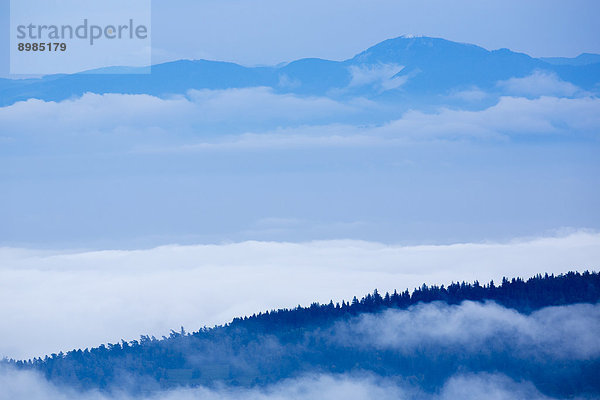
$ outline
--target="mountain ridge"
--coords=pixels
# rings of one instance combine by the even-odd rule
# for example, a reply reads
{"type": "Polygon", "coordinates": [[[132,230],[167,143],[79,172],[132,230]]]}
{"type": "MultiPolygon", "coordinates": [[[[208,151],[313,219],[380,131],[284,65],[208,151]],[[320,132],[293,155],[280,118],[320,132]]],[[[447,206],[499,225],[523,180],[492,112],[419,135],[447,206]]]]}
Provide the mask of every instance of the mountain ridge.
{"type": "MultiPolygon", "coordinates": [[[[381,88],[376,82],[402,77],[403,84],[385,89],[390,99],[405,99],[411,96],[433,96],[474,87],[485,89],[494,89],[497,82],[512,78],[521,78],[540,70],[555,74],[561,79],[579,86],[585,90],[595,90],[600,84],[600,55],[597,63],[589,63],[558,61],[549,62],[507,49],[490,50],[471,44],[454,42],[439,38],[423,37],[398,37],[380,42],[346,60],[336,61],[314,58],[304,58],[279,66],[248,67],[230,62],[206,60],[178,60],[152,66],[150,74],[111,74],[106,72],[123,70],[118,67],[103,69],[105,73],[61,75],[51,75],[36,79],[14,80],[6,79],[0,80],[0,107],[33,98],[49,101],[58,101],[80,96],[87,92],[99,93],[147,94],[158,96],[185,94],[189,89],[204,90],[218,90],[253,87],[269,87],[279,93],[321,96],[358,96],[372,98],[381,95],[381,88]],[[357,72],[373,79],[360,87],[351,87],[357,72]],[[400,72],[386,77],[381,66],[403,67],[400,72]]],[[[596,59],[586,55],[585,60],[596,59]]]]}

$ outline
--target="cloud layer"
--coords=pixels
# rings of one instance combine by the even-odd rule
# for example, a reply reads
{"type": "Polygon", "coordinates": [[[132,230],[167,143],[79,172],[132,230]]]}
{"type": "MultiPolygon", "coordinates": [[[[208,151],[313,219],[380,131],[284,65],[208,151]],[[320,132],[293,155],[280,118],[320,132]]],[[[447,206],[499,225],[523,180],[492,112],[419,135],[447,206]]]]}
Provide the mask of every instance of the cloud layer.
{"type": "Polygon", "coordinates": [[[585,94],[581,89],[569,82],[562,81],[556,74],[544,71],[535,71],[532,75],[521,78],[511,78],[507,80],[498,82],[497,86],[507,95],[533,97],[547,96],[568,97],[585,94]]]}
{"type": "Polygon", "coordinates": [[[199,388],[174,390],[159,392],[152,395],[135,397],[123,394],[80,393],[63,388],[58,388],[34,373],[5,370],[0,372],[0,384],[3,389],[0,393],[0,400],[26,399],[31,400],[186,400],[198,399],[209,400],[311,400],[316,398],[324,400],[336,400],[342,398],[350,400],[451,400],[459,399],[478,400],[483,398],[498,400],[512,400],[517,398],[535,400],[551,400],[551,398],[543,395],[530,382],[517,382],[501,375],[485,374],[457,375],[448,380],[439,393],[425,393],[417,387],[407,384],[398,383],[373,376],[317,375],[287,381],[261,389],[239,389],[226,387],[218,389],[199,388]]]}
{"type": "MultiPolygon", "coordinates": [[[[172,149],[179,146],[204,150],[240,148],[275,147],[385,146],[415,141],[470,139],[482,140],[515,139],[525,136],[557,136],[567,139],[595,138],[600,127],[600,99],[593,97],[501,97],[496,104],[480,110],[466,110],[442,107],[435,111],[406,110],[406,106],[395,107],[359,98],[340,100],[323,97],[304,97],[288,94],[278,94],[267,88],[190,91],[186,97],[162,98],[144,95],[110,94],[100,95],[89,93],[80,98],[58,102],[47,102],[33,99],[0,108],[0,136],[12,151],[20,144],[35,148],[40,145],[53,147],[61,153],[76,148],[80,152],[116,150],[121,151],[147,147],[172,149]]],[[[554,76],[539,73],[529,77],[510,80],[499,84],[511,94],[515,88],[540,95],[574,95],[577,91],[556,80],[554,76]],[[544,89],[548,87],[557,88],[558,92],[544,89]]],[[[388,85],[398,80],[392,76],[400,67],[384,66],[354,72],[355,85],[369,84],[388,85]]]]}
{"type": "MultiPolygon", "coordinates": [[[[427,107],[412,99],[404,103],[388,99],[366,100],[362,98],[308,97],[280,93],[268,88],[190,91],[185,96],[162,98],[146,95],[92,94],[56,103],[31,99],[0,109],[0,179],[5,190],[0,195],[0,244],[33,246],[59,243],[66,247],[127,242],[127,246],[251,239],[296,241],[347,238],[381,241],[446,242],[504,238],[538,233],[562,227],[599,229],[596,203],[598,198],[598,133],[600,129],[600,99],[580,93],[570,97],[555,96],[503,97],[474,88],[460,96],[477,100],[462,108],[447,99],[427,107]],[[304,220],[294,227],[263,227],[256,222],[271,218],[304,220]]],[[[355,85],[372,84],[381,85],[393,78],[401,66],[381,65],[355,72],[355,85]]],[[[521,79],[556,82],[553,76],[540,75],[521,79]]]]}
{"type": "Polygon", "coordinates": [[[340,323],[334,331],[334,337],[341,342],[359,347],[393,350],[408,357],[417,353],[426,354],[430,351],[436,355],[457,353],[457,357],[467,358],[477,356],[493,358],[497,354],[524,361],[536,360],[541,363],[557,362],[571,360],[592,360],[600,357],[600,340],[595,333],[600,329],[600,305],[584,304],[547,308],[525,315],[492,303],[481,304],[467,301],[455,307],[440,303],[418,305],[408,311],[388,310],[381,314],[365,314],[348,324],[340,323]]]}

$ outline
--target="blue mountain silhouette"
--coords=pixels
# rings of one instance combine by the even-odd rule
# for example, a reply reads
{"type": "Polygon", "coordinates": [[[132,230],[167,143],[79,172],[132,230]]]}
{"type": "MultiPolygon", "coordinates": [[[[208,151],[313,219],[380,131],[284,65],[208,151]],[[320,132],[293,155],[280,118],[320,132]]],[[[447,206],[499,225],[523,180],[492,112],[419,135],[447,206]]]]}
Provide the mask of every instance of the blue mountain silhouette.
{"type": "Polygon", "coordinates": [[[282,66],[272,67],[247,67],[233,63],[207,60],[183,60],[154,65],[151,74],[120,74],[121,69],[114,67],[89,73],[66,75],[52,75],[37,79],[12,80],[0,79],[0,105],[4,106],[33,97],[53,102],[82,95],[87,92],[106,93],[148,94],[159,96],[182,94],[191,89],[224,89],[262,86],[273,88],[276,92],[306,95],[353,96],[399,98],[445,94],[450,91],[476,87],[483,89],[494,88],[498,81],[516,77],[524,77],[538,70],[547,71],[586,90],[596,90],[600,82],[600,55],[585,54],[573,59],[561,58],[538,59],[506,49],[489,51],[478,46],[429,37],[400,37],[384,41],[345,61],[333,61],[314,58],[301,59],[282,66]],[[372,77],[356,84],[356,76],[372,77]],[[397,82],[382,86],[383,80],[397,82]]]}

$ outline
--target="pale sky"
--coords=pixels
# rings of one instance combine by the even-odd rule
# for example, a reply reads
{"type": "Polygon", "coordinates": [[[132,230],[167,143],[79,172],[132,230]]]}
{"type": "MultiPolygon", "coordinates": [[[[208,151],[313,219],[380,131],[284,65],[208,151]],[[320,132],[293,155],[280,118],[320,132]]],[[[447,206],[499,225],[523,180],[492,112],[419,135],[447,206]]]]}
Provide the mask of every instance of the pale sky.
{"type": "Polygon", "coordinates": [[[490,49],[506,47],[535,56],[575,56],[583,52],[600,52],[600,31],[596,17],[600,11],[600,2],[585,0],[566,1],[546,0],[519,1],[429,0],[410,1],[384,0],[368,1],[346,0],[319,1],[315,0],[291,1],[262,0],[253,2],[236,0],[216,1],[175,0],[168,2],[154,2],[154,47],[157,52],[165,51],[194,58],[201,57],[235,60],[244,63],[275,63],[303,57],[318,57],[334,59],[347,58],[369,46],[388,38],[409,34],[432,36],[477,44],[490,49]]]}
{"type": "MultiPolygon", "coordinates": [[[[380,41],[405,34],[424,35],[477,44],[489,49],[508,48],[535,56],[576,56],[583,52],[600,53],[600,28],[596,18],[600,13],[600,3],[594,0],[530,0],[525,2],[514,0],[491,1],[457,0],[450,2],[443,0],[380,0],[368,1],[346,0],[292,0],[288,1],[266,0],[211,0],[153,0],[152,4],[153,22],[153,63],[182,58],[202,58],[233,61],[244,64],[275,64],[305,57],[318,57],[332,59],[345,59],[380,41]]],[[[0,75],[6,75],[8,68],[8,39],[0,42],[0,75]]],[[[4,31],[2,35],[7,39],[9,0],[0,0],[0,22],[4,31]]]]}

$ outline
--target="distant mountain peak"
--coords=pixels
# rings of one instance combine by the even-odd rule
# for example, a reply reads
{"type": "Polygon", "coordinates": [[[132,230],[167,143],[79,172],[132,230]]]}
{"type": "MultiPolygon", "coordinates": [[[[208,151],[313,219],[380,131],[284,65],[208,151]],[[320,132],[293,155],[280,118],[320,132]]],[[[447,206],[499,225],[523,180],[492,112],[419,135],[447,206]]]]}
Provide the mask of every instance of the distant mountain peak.
{"type": "Polygon", "coordinates": [[[392,62],[399,63],[403,65],[408,62],[414,63],[427,62],[440,58],[441,59],[449,57],[465,57],[482,56],[490,52],[482,47],[471,44],[450,41],[445,39],[425,36],[404,35],[398,37],[385,40],[370,47],[349,60],[347,62],[368,63],[383,62],[387,63],[392,62]]]}

